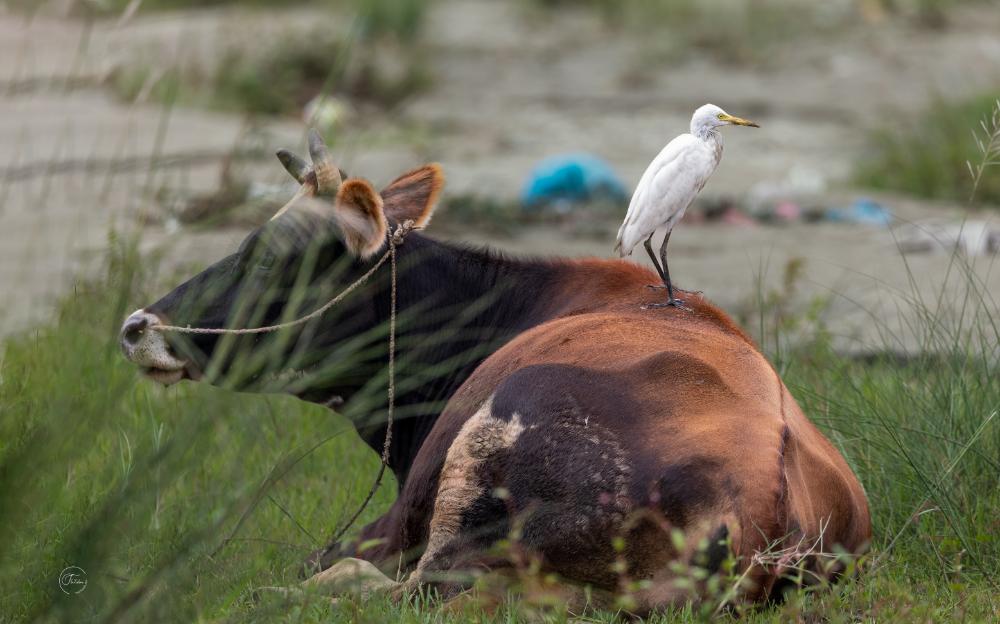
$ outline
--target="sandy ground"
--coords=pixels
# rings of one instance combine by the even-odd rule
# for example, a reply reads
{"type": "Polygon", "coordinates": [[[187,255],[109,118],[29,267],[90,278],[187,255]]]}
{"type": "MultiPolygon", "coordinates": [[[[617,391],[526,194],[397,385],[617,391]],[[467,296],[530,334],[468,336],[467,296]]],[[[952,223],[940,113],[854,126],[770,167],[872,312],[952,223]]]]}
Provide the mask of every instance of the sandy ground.
{"type": "MultiPolygon", "coordinates": [[[[811,202],[834,203],[852,197],[844,182],[866,146],[866,128],[925,105],[935,94],[959,96],[995,87],[1000,56],[1000,12],[985,9],[957,15],[950,29],[929,32],[899,23],[847,34],[834,41],[802,41],[758,67],[729,66],[697,57],[678,62],[644,60],[641,45],[621,32],[610,32],[585,15],[572,14],[556,22],[540,22],[511,2],[436,2],[425,33],[435,87],[389,117],[362,118],[345,131],[337,153],[346,168],[381,182],[424,160],[441,160],[449,176],[448,192],[514,197],[533,163],[559,152],[592,151],[605,157],[631,185],[664,142],[686,128],[691,109],[707,100],[762,123],[761,131],[734,129],[726,134],[726,157],[704,193],[738,196],[808,181],[811,202]]],[[[228,47],[254,45],[329,24],[329,17],[307,11],[282,12],[202,11],[86,23],[56,17],[0,16],[0,335],[27,329],[50,314],[52,301],[97,266],[110,228],[131,232],[158,209],[151,196],[160,188],[211,189],[217,181],[219,160],[246,129],[240,117],[202,110],[125,104],[95,84],[115,66],[137,60],[158,67],[213,63],[228,47]],[[151,167],[153,158],[172,162],[151,167]]],[[[928,296],[951,284],[943,300],[958,299],[962,281],[945,253],[901,257],[888,230],[836,225],[782,227],[685,226],[671,239],[671,264],[676,280],[734,310],[780,281],[786,262],[797,257],[806,261],[802,300],[834,294],[828,317],[844,345],[877,346],[878,325],[900,325],[895,292],[912,292],[913,284],[928,296]]],[[[231,250],[244,232],[180,230],[155,217],[141,226],[145,249],[163,249],[165,271],[212,260],[231,250]]],[[[609,256],[616,225],[609,223],[606,241],[580,237],[560,228],[531,228],[510,239],[450,230],[449,236],[499,245],[514,252],[609,256]]],[[[936,216],[961,217],[961,207],[916,202],[885,196],[879,198],[904,221],[936,216]]],[[[262,142],[270,147],[300,145],[304,126],[293,119],[267,124],[262,142]]],[[[986,288],[1000,293],[1000,279],[990,256],[976,259],[971,270],[986,288]]],[[[280,168],[264,159],[250,168],[260,180],[281,180],[280,168]]]]}

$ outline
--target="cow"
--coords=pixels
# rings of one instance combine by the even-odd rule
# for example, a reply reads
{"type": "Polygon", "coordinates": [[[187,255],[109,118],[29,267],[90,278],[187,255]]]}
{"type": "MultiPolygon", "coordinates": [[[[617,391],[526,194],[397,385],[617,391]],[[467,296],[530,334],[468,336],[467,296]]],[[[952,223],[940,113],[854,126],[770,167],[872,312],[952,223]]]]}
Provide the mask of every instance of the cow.
{"type": "Polygon", "coordinates": [[[248,236],[239,249],[125,320],[120,336],[123,353],[149,377],[164,384],[198,379],[247,391],[284,391],[348,414],[368,445],[381,452],[388,431],[384,398],[387,324],[393,287],[398,307],[396,415],[386,459],[398,482],[398,498],[387,512],[351,539],[313,553],[307,561],[314,571],[325,570],[343,557],[356,557],[388,570],[409,572],[402,594],[429,586],[447,598],[465,590],[479,572],[516,565],[496,544],[512,544],[539,569],[574,586],[614,593],[628,584],[634,612],[648,612],[694,598],[677,580],[679,563],[718,572],[724,560],[734,562],[745,599],[757,603],[780,597],[790,560],[800,562],[816,578],[827,578],[845,567],[821,564],[828,554],[862,555],[872,536],[866,493],[841,454],[811,423],[753,340],[719,309],[697,293],[688,293],[686,309],[652,309],[654,273],[636,263],[607,259],[511,258],[490,250],[437,241],[415,230],[398,240],[398,280],[383,267],[339,305],[299,326],[271,334],[190,334],[167,331],[165,325],[223,329],[276,323],[300,317],[367,273],[384,254],[400,224],[426,228],[444,184],[441,168],[433,163],[405,173],[378,193],[368,181],[344,176],[316,135],[311,135],[312,166],[284,151],[278,155],[302,187],[275,217],[248,236]]]}

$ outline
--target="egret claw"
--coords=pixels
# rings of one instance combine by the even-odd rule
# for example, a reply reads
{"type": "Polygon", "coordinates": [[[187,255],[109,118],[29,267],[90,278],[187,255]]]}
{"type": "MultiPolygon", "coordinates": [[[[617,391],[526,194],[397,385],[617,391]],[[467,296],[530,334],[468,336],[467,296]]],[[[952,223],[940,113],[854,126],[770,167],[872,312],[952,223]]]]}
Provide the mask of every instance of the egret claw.
{"type": "Polygon", "coordinates": [[[684,300],[674,298],[666,302],[659,302],[641,305],[641,309],[645,310],[648,309],[657,309],[661,308],[674,307],[681,310],[692,311],[692,309],[684,305],[684,300]]]}

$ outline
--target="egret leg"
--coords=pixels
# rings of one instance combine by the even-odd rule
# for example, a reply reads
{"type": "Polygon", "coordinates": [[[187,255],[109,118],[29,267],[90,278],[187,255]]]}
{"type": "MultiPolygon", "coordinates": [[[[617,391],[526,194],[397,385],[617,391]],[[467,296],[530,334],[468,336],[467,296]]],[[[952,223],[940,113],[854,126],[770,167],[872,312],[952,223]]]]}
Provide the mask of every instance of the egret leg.
{"type": "Polygon", "coordinates": [[[660,247],[660,261],[663,268],[661,275],[668,293],[668,301],[661,304],[651,304],[647,307],[676,307],[683,308],[684,301],[673,296],[673,289],[669,273],[666,256],[667,251],[667,247],[671,233],[669,230],[666,234],[660,247]]]}
{"type": "Polygon", "coordinates": [[[668,230],[661,244],[659,252],[660,254],[660,259],[663,269],[663,279],[668,291],[669,303],[673,305],[677,303],[673,295],[673,290],[667,264],[666,254],[668,242],[672,232],[668,230]]]}
{"type": "Polygon", "coordinates": [[[654,233],[651,233],[644,243],[644,246],[647,252],[656,271],[662,280],[664,279],[664,273],[660,266],[654,253],[652,249],[651,242],[654,233]]]}

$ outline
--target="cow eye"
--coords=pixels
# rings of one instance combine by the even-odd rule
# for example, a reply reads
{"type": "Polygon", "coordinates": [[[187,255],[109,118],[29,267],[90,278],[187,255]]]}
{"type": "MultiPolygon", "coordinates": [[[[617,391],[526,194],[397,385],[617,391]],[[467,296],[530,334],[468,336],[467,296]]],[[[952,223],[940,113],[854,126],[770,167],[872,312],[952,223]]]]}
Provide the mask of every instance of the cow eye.
{"type": "Polygon", "coordinates": [[[257,267],[262,270],[266,270],[270,269],[274,266],[276,259],[274,253],[268,250],[264,252],[258,262],[257,267]]]}

